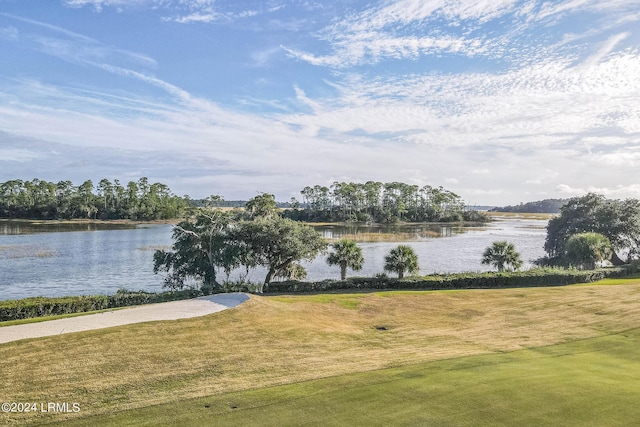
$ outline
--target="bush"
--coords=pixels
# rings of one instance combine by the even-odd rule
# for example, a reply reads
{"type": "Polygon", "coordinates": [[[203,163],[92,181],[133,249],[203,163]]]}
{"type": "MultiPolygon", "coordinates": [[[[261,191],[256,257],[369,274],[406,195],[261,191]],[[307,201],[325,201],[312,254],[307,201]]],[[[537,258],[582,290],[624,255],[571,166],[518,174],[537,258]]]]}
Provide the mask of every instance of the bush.
{"type": "Polygon", "coordinates": [[[0,301],[0,321],[4,321],[85,312],[128,306],[171,301],[192,298],[203,295],[200,291],[190,290],[171,292],[154,293],[141,291],[134,292],[121,289],[111,296],[103,295],[63,297],[52,298],[42,297],[29,298],[18,300],[10,300],[0,301]]]}
{"type": "Polygon", "coordinates": [[[269,288],[269,293],[322,292],[352,290],[390,290],[394,289],[413,290],[482,289],[529,287],[560,286],[578,283],[587,283],[597,281],[609,277],[622,277],[631,273],[628,268],[620,267],[585,271],[543,268],[539,268],[521,272],[509,272],[469,273],[442,275],[433,275],[400,279],[384,277],[375,277],[371,278],[359,277],[348,278],[344,280],[325,280],[317,282],[309,282],[291,281],[272,283],[269,288]]]}

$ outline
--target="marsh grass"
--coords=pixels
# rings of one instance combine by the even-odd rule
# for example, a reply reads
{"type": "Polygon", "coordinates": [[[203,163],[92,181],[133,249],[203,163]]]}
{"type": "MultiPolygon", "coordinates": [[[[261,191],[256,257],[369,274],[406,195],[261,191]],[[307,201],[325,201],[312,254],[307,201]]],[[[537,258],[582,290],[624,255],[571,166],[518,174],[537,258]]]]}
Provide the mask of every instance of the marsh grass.
{"type": "MultiPolygon", "coordinates": [[[[20,341],[0,345],[3,368],[0,372],[0,393],[6,401],[56,401],[80,402],[82,410],[80,414],[0,414],[0,424],[17,425],[63,422],[71,418],[113,414],[125,410],[183,401],[187,399],[246,391],[350,374],[474,355],[499,354],[602,336],[640,327],[640,282],[616,286],[581,286],[445,292],[398,292],[260,297],[256,296],[237,308],[204,317],[166,322],[152,322],[45,338],[20,341]]],[[[364,400],[353,398],[354,408],[364,400]]],[[[313,410],[326,412],[320,405],[313,410]]]]}
{"type": "Polygon", "coordinates": [[[494,219],[520,219],[543,220],[549,220],[559,214],[543,213],[529,213],[507,212],[487,212],[490,217],[494,219]]]}
{"type": "Polygon", "coordinates": [[[0,259],[42,258],[49,258],[59,256],[56,252],[49,249],[43,246],[33,245],[2,245],[0,248],[0,259]]]}
{"type": "Polygon", "coordinates": [[[348,234],[343,234],[330,240],[350,239],[360,243],[377,242],[401,242],[422,240],[430,238],[436,238],[441,237],[440,233],[436,231],[423,230],[419,232],[396,232],[392,233],[382,232],[376,233],[372,232],[368,232],[348,234]]]}

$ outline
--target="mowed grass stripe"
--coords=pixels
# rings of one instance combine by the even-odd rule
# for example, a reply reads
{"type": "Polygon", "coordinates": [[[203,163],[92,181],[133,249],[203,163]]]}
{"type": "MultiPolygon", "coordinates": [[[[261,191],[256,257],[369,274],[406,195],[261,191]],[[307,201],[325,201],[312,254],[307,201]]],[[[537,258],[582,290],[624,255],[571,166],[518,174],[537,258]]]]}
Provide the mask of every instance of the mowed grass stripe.
{"type": "Polygon", "coordinates": [[[640,327],[640,283],[608,286],[584,286],[443,292],[396,292],[265,297],[255,296],[239,307],[209,316],[165,322],[153,322],[1,344],[0,396],[8,402],[78,402],[83,410],[80,414],[0,414],[0,425],[22,425],[112,413],[195,398],[263,388],[472,355],[508,352],[606,335],[640,327]]]}
{"type": "Polygon", "coordinates": [[[510,353],[467,357],[342,376],[289,385],[194,399],[65,423],[70,426],[98,425],[111,426],[148,426],[169,425],[192,426],[210,425],[221,426],[359,426],[412,425],[455,426],[628,426],[640,419],[640,407],[637,403],[640,385],[640,330],[632,330],[620,334],[529,350],[521,350],[510,353]]]}

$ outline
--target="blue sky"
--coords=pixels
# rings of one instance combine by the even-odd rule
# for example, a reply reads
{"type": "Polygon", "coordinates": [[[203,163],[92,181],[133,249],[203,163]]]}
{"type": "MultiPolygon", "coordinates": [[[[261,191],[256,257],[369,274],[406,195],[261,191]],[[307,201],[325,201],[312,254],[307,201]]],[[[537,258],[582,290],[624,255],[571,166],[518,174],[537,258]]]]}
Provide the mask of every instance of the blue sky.
{"type": "Polygon", "coordinates": [[[508,204],[553,197],[569,197],[593,190],[615,198],[640,197],[640,2],[623,0],[457,0],[335,1],[287,0],[0,0],[0,179],[86,180],[147,178],[168,184],[175,193],[201,197],[217,193],[228,199],[247,199],[261,192],[275,193],[278,200],[288,200],[306,186],[341,181],[398,181],[421,185],[445,186],[473,204],[508,204]]]}

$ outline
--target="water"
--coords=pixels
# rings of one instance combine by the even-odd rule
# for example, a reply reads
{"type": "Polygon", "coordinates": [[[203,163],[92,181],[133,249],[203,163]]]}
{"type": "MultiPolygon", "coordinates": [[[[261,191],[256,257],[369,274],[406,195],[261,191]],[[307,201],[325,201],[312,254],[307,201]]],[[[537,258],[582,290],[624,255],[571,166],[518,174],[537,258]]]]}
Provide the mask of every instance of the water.
{"type": "MultiPolygon", "coordinates": [[[[128,229],[123,225],[98,226],[83,224],[71,226],[30,225],[0,220],[0,299],[13,299],[37,296],[83,295],[104,293],[111,294],[122,288],[133,290],[162,291],[162,276],[153,274],[153,254],[156,249],[168,249],[171,244],[171,225],[147,225],[128,229]]],[[[515,245],[524,262],[524,268],[531,267],[531,261],[544,255],[543,246],[546,233],[546,221],[536,220],[508,219],[494,222],[483,228],[413,225],[389,227],[359,227],[323,226],[316,228],[326,237],[340,237],[346,234],[395,232],[411,240],[406,242],[387,242],[359,243],[365,259],[363,269],[358,272],[348,271],[348,275],[369,276],[383,272],[383,257],[398,244],[411,245],[419,256],[420,274],[489,271],[492,267],[481,264],[482,251],[495,240],[507,240],[515,245]]],[[[326,255],[321,255],[311,262],[303,262],[308,274],[307,280],[320,280],[328,278],[339,278],[339,267],[326,265],[326,255]]],[[[256,269],[249,274],[249,279],[256,282],[263,281],[266,273],[263,269],[256,269]]]]}

